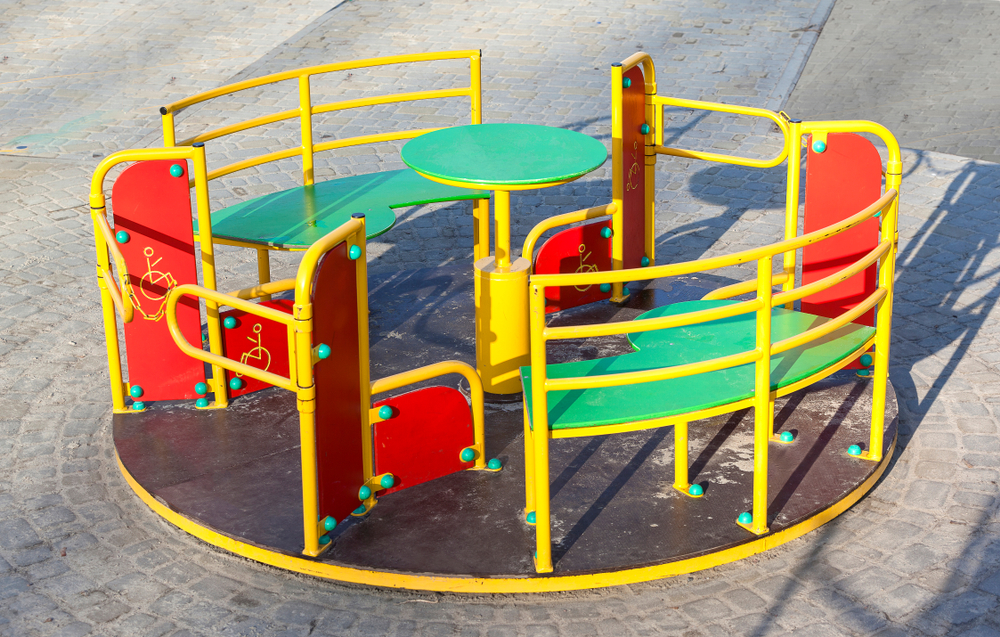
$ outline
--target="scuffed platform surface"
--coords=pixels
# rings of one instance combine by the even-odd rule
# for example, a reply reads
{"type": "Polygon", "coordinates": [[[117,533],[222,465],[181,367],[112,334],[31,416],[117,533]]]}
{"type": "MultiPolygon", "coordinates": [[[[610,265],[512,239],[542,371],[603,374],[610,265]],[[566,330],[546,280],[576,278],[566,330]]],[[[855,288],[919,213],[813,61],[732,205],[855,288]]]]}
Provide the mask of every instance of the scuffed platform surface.
{"type": "MultiPolygon", "coordinates": [[[[551,441],[552,521],[556,575],[632,568],[694,557],[755,539],[734,522],[739,513],[750,508],[753,412],[744,411],[690,424],[691,481],[705,486],[705,497],[691,500],[673,489],[673,432],[671,427],[637,433],[551,441]]],[[[295,555],[301,551],[301,496],[297,416],[293,394],[273,388],[236,399],[227,410],[197,410],[189,403],[158,403],[142,414],[115,415],[114,436],[125,469],[149,492],[175,510],[209,528],[258,546],[295,555]]],[[[487,457],[500,457],[505,467],[501,473],[463,472],[384,497],[368,517],[342,523],[332,535],[335,543],[320,560],[357,568],[446,575],[533,576],[534,530],[523,522],[523,441],[520,403],[487,405],[487,457]]],[[[871,394],[869,382],[843,371],[812,388],[777,401],[776,429],[796,433],[794,445],[770,445],[769,523],[773,533],[810,517],[849,494],[875,470],[875,464],[846,456],[847,446],[867,443],[871,394]]],[[[404,272],[370,282],[373,379],[446,358],[474,361],[471,273],[457,267],[404,272]]],[[[727,281],[692,279],[663,283],[635,293],[626,308],[604,303],[563,313],[558,322],[628,320],[651,307],[694,298],[727,281]]],[[[552,353],[553,360],[612,355],[630,351],[623,339],[611,338],[564,344],[552,353]]],[[[885,449],[895,440],[897,407],[890,387],[886,418],[885,449]]]]}

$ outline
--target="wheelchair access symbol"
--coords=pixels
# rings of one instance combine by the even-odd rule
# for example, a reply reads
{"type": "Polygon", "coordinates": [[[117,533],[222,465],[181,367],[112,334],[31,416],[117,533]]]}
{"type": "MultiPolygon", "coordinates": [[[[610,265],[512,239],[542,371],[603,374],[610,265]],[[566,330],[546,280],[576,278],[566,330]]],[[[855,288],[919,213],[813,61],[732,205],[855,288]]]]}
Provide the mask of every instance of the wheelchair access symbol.
{"type": "Polygon", "coordinates": [[[154,269],[164,257],[158,258],[154,261],[150,261],[155,253],[153,247],[147,247],[142,250],[146,260],[147,269],[139,281],[139,289],[147,302],[159,302],[156,312],[150,313],[144,309],[131,282],[127,282],[127,293],[134,307],[138,310],[145,320],[158,321],[165,315],[166,307],[166,299],[170,291],[177,286],[177,281],[170,272],[164,272],[154,269]],[[162,293],[157,293],[157,288],[162,289],[162,293]]]}
{"type": "MultiPolygon", "coordinates": [[[[249,360],[261,362],[266,361],[262,366],[254,366],[267,372],[271,363],[271,356],[267,349],[262,346],[261,336],[262,326],[259,322],[253,328],[254,336],[248,336],[247,339],[256,345],[241,355],[240,362],[247,365],[249,360]]],[[[240,378],[243,374],[235,374],[240,378]]]]}
{"type": "MultiPolygon", "coordinates": [[[[595,264],[589,264],[585,261],[591,256],[592,252],[587,252],[585,244],[580,244],[578,249],[580,264],[574,273],[586,273],[598,271],[598,266],[595,264]]],[[[575,289],[580,292],[585,292],[593,285],[589,285],[582,288],[578,286],[574,286],[575,289]]]]}

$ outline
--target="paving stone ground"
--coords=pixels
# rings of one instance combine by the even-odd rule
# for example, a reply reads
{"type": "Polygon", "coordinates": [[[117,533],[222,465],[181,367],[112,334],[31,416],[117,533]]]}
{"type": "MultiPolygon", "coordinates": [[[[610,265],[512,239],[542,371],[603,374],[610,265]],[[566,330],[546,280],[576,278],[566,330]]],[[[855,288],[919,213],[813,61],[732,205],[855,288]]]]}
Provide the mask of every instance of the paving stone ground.
{"type": "MultiPolygon", "coordinates": [[[[1000,220],[1000,164],[941,153],[908,139],[915,129],[899,124],[906,151],[891,377],[900,400],[900,440],[890,471],[880,485],[851,511],[806,537],[763,555],[693,575],[596,591],[532,596],[468,596],[388,591],[321,581],[272,569],[208,547],[160,520],[129,491],[114,464],[105,355],[92,262],[93,238],[85,203],[90,175],[100,157],[116,150],[159,143],[157,107],[193,92],[280,69],[375,55],[452,48],[483,48],[485,121],[514,121],[570,127],[608,140],[609,65],[640,49],[654,55],[660,92],[770,107],[805,104],[813,65],[835,31],[825,17],[867,14],[864,6],[841,1],[635,2],[476,3],[408,0],[247,4],[222,0],[215,3],[55,2],[7,4],[0,28],[0,467],[0,635],[538,635],[987,635],[1000,633],[1000,538],[997,517],[1000,471],[1000,307],[1000,220]]],[[[657,175],[657,255],[663,263],[767,243],[781,235],[782,173],[668,161],[657,175]]],[[[398,228],[373,245],[372,269],[392,269],[469,259],[472,227],[461,205],[405,210],[398,228]]],[[[696,117],[675,113],[669,131],[676,144],[764,156],[776,147],[766,128],[738,118],[696,117]]],[[[610,175],[602,170],[572,185],[515,195],[515,245],[538,218],[607,201],[610,175]]],[[[996,3],[965,3],[942,23],[963,35],[947,57],[964,59],[994,87],[997,65],[976,64],[995,43],[986,25],[996,3]]],[[[353,122],[328,121],[328,134],[373,127],[379,118],[414,118],[422,126],[461,120],[463,109],[443,102],[422,109],[374,111],[353,122]]],[[[324,90],[351,95],[444,80],[406,68],[397,73],[353,76],[324,90]]],[[[295,165],[245,175],[212,192],[216,201],[273,191],[294,183],[295,165]]],[[[398,167],[394,144],[363,154],[331,154],[320,167],[323,177],[398,167]]],[[[219,114],[192,113],[184,122],[191,126],[261,113],[284,98],[263,94],[231,103],[219,114]]],[[[929,96],[955,89],[927,56],[913,55],[896,65],[926,65],[909,76],[929,96]]],[[[860,55],[835,79],[864,86],[883,76],[887,56],[860,55]]],[[[223,288],[246,284],[255,272],[248,256],[231,250],[222,252],[223,288]]],[[[937,15],[924,10],[922,23],[883,2],[889,15],[933,47],[937,15]]],[[[843,97],[852,116],[880,119],[879,105],[843,97]]],[[[256,142],[249,138],[210,150],[218,156],[246,153],[256,142]]],[[[851,39],[878,38],[853,17],[851,39]]],[[[967,126],[974,120],[953,109],[952,125],[967,126]]],[[[283,257],[276,266],[287,274],[294,261],[283,257]]],[[[934,99],[914,105],[923,112],[936,106],[934,99]]]]}

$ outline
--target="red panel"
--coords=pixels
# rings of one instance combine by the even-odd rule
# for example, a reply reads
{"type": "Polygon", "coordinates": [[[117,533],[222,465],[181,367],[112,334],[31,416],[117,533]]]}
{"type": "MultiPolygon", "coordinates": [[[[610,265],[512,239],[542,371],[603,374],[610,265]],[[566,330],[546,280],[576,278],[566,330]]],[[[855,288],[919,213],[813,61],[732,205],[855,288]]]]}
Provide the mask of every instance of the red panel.
{"type": "MultiPolygon", "coordinates": [[[[168,331],[164,314],[167,292],[178,285],[197,282],[197,278],[187,164],[179,160],[141,161],[127,168],[115,182],[112,193],[115,232],[126,231],[131,236],[127,242],[118,244],[129,271],[128,288],[136,308],[134,320],[124,326],[129,383],[143,387],[143,401],[196,398],[195,385],[205,380],[203,363],[183,354],[175,345],[168,331]],[[183,167],[183,174],[178,177],[171,176],[170,169],[175,165],[183,167]]],[[[177,306],[178,323],[186,339],[193,344],[201,343],[200,315],[196,300],[186,296],[177,306]]]]}
{"type": "MultiPolygon", "coordinates": [[[[826,151],[815,153],[810,146],[808,151],[805,196],[804,229],[806,233],[821,229],[857,213],[878,199],[882,195],[881,161],[877,150],[867,139],[852,133],[833,133],[828,135],[826,151]]],[[[876,247],[878,243],[879,221],[872,219],[852,229],[803,249],[802,262],[802,284],[806,285],[834,273],[876,247]]],[[[831,318],[855,306],[876,289],[877,268],[873,265],[860,274],[831,288],[802,299],[801,311],[831,318]]],[[[857,323],[872,326],[874,322],[874,309],[860,317],[857,323]]]]}
{"type": "Polygon", "coordinates": [[[387,494],[469,468],[475,463],[460,460],[461,451],[475,443],[471,410],[464,396],[456,389],[438,386],[421,389],[375,403],[375,408],[386,404],[393,408],[394,418],[376,423],[374,428],[375,474],[392,473],[395,478],[395,486],[380,493],[387,494]]]}
{"type": "MultiPolygon", "coordinates": [[[[236,325],[232,328],[224,328],[223,335],[224,356],[243,363],[284,377],[289,377],[289,368],[287,326],[238,310],[232,310],[221,313],[223,320],[230,317],[236,319],[236,325]]],[[[239,389],[230,389],[230,396],[235,397],[272,386],[259,380],[226,371],[227,384],[234,377],[240,378],[245,384],[239,389]]],[[[289,314],[293,311],[294,301],[289,299],[280,299],[260,303],[261,306],[277,309],[289,314]]]]}
{"type": "MultiPolygon", "coordinates": [[[[645,120],[645,91],[641,67],[635,67],[625,72],[624,77],[630,80],[630,86],[623,88],[623,161],[621,166],[623,189],[623,252],[625,268],[640,268],[645,246],[645,138],[640,129],[645,120]]],[[[536,257],[534,272],[540,274],[585,272],[611,269],[611,240],[600,237],[600,228],[610,227],[610,221],[602,221],[567,229],[557,233],[542,245],[536,257]]],[[[547,290],[547,313],[611,298],[609,293],[601,293],[597,285],[584,288],[554,288],[547,290]]]]}
{"type": "MultiPolygon", "coordinates": [[[[313,296],[314,310],[313,345],[324,343],[332,348],[332,356],[315,364],[314,372],[317,391],[316,414],[316,434],[320,515],[342,520],[360,505],[357,492],[364,482],[362,436],[362,408],[369,408],[362,403],[360,347],[368,348],[368,342],[359,343],[357,268],[365,265],[349,258],[346,244],[342,243],[327,254],[320,262],[313,296]]],[[[360,312],[367,316],[367,298],[360,312]]]]}
{"type": "MultiPolygon", "coordinates": [[[[600,233],[603,228],[610,228],[611,224],[610,220],[603,220],[566,229],[557,233],[542,245],[537,254],[534,269],[535,274],[568,273],[606,271],[611,269],[611,239],[602,238],[600,233]]],[[[552,312],[611,298],[610,292],[605,293],[600,291],[599,286],[546,288],[546,312],[552,312]]]]}
{"type": "MultiPolygon", "coordinates": [[[[641,67],[637,66],[627,71],[623,76],[631,81],[630,86],[623,88],[623,177],[623,251],[625,268],[640,268],[645,248],[645,137],[641,131],[641,127],[645,122],[645,89],[641,67]]],[[[654,122],[647,122],[651,127],[654,122]]]]}

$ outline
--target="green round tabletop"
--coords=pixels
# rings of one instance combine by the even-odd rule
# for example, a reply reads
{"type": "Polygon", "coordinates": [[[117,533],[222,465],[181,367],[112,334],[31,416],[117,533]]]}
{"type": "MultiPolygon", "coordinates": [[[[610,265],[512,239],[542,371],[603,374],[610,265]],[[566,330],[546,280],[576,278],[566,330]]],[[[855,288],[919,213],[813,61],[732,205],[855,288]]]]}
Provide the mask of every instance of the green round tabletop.
{"type": "Polygon", "coordinates": [[[445,128],[422,135],[407,142],[401,152],[402,162],[425,176],[488,189],[501,189],[505,186],[520,186],[541,185],[575,179],[600,167],[608,157],[604,144],[584,134],[565,129],[535,125],[502,123],[470,125],[445,128]]]}

